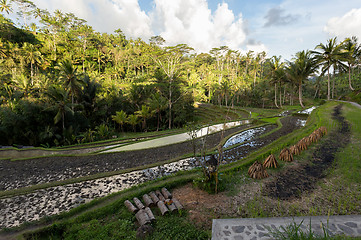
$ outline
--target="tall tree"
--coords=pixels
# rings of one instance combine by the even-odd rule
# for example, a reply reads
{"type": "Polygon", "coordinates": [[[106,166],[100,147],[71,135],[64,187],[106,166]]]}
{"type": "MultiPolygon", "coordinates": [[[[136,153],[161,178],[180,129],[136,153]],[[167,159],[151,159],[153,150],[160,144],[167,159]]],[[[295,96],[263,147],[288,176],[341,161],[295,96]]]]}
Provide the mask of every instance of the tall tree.
{"type": "Polygon", "coordinates": [[[317,60],[317,63],[322,66],[322,76],[326,71],[327,73],[328,78],[327,93],[327,100],[331,100],[331,96],[330,75],[330,70],[334,63],[339,60],[342,54],[342,44],[337,44],[337,39],[336,37],[328,40],[326,46],[322,43],[321,43],[315,47],[315,49],[319,49],[319,51],[312,51],[312,54],[314,54],[317,60]]]}
{"type": "Polygon", "coordinates": [[[76,68],[75,68],[70,60],[65,60],[57,67],[60,71],[59,78],[59,80],[63,82],[64,85],[71,95],[72,109],[74,112],[74,96],[80,92],[82,87],[83,83],[82,79],[80,78],[76,68]]]}
{"type": "Polygon", "coordinates": [[[142,104],[141,110],[135,112],[135,114],[141,118],[142,118],[143,122],[142,120],[142,127],[144,131],[146,131],[147,123],[146,125],[146,120],[151,117],[152,117],[154,113],[150,108],[149,106],[143,105],[142,104]]]}
{"type": "Polygon", "coordinates": [[[289,62],[286,70],[287,72],[287,76],[296,83],[298,84],[299,100],[299,102],[302,108],[304,108],[302,97],[302,86],[303,82],[309,78],[312,74],[314,74],[317,68],[316,59],[312,57],[312,55],[310,51],[300,51],[302,52],[298,52],[292,62],[289,62]]]}
{"type": "Polygon", "coordinates": [[[64,133],[65,127],[65,116],[66,112],[70,112],[73,113],[72,109],[70,108],[71,104],[69,101],[68,94],[69,92],[64,90],[62,87],[58,86],[51,86],[45,94],[49,97],[49,98],[52,103],[52,107],[50,108],[54,108],[57,112],[55,117],[54,118],[54,124],[57,124],[61,119],[62,121],[62,129],[64,133]]]}
{"type": "Polygon", "coordinates": [[[276,107],[279,108],[278,104],[277,103],[277,85],[281,80],[282,75],[283,71],[283,67],[284,63],[282,62],[281,61],[281,56],[277,57],[278,56],[274,56],[270,59],[269,63],[271,71],[270,72],[270,77],[271,81],[274,85],[274,89],[275,95],[274,102],[276,107]]]}
{"type": "Polygon", "coordinates": [[[39,52],[38,47],[30,43],[25,42],[22,48],[22,52],[24,59],[26,63],[30,63],[31,75],[31,84],[33,84],[34,70],[34,65],[36,64],[40,64],[42,60],[42,56],[40,50],[39,52]]]}
{"type": "Polygon", "coordinates": [[[181,74],[181,71],[185,64],[183,60],[184,56],[194,49],[184,44],[179,44],[175,46],[162,48],[156,47],[153,52],[151,56],[153,60],[157,65],[159,67],[163,70],[166,75],[168,79],[168,108],[169,112],[168,121],[168,128],[171,129],[172,127],[172,110],[173,104],[179,99],[174,99],[173,93],[174,89],[174,84],[175,78],[181,74]]]}
{"type": "Polygon", "coordinates": [[[119,124],[121,127],[122,132],[124,132],[123,127],[124,123],[125,124],[127,120],[127,115],[122,109],[119,113],[119,111],[116,112],[116,115],[112,115],[112,120],[119,124]]]}
{"type": "Polygon", "coordinates": [[[351,69],[355,66],[356,62],[356,60],[359,56],[361,54],[361,50],[360,47],[357,42],[357,37],[353,36],[352,38],[349,38],[344,41],[345,59],[348,65],[348,75],[349,83],[349,87],[353,92],[354,88],[352,87],[351,78],[351,69]]]}

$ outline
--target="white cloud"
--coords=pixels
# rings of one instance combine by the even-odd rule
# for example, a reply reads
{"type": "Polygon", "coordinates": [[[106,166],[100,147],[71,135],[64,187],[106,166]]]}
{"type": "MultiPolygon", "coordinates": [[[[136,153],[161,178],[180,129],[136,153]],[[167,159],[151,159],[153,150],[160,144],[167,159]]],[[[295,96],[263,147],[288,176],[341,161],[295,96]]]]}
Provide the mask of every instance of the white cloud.
{"type": "Polygon", "coordinates": [[[155,9],[151,15],[152,25],[160,28],[158,33],[165,39],[167,44],[172,45],[179,43],[185,43],[189,45],[199,52],[208,52],[211,48],[226,45],[233,49],[241,49],[245,42],[246,36],[245,26],[241,14],[237,18],[234,14],[228,7],[227,3],[218,4],[217,10],[213,14],[209,8],[206,0],[155,0],[155,9]]]}
{"type": "Polygon", "coordinates": [[[361,8],[357,9],[353,9],[341,17],[334,17],[329,20],[327,24],[324,28],[324,31],[330,34],[330,35],[339,37],[342,38],[340,39],[354,36],[361,37],[361,8]]]}
{"type": "Polygon", "coordinates": [[[47,9],[52,12],[58,8],[64,12],[72,12],[78,17],[85,19],[89,25],[93,26],[97,31],[110,33],[119,28],[124,32],[127,37],[136,38],[140,37],[147,39],[153,35],[150,26],[150,19],[145,12],[141,10],[137,0],[59,0],[36,0],[32,1],[40,8],[47,9]]]}

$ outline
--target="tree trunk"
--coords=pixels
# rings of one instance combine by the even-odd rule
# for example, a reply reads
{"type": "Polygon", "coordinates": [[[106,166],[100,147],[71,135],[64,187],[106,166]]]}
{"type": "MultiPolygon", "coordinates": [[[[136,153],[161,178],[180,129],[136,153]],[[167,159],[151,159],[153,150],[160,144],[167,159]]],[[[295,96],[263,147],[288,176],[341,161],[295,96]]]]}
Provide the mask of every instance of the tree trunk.
{"type": "Polygon", "coordinates": [[[149,195],[154,203],[156,204],[159,200],[159,199],[155,193],[154,192],[150,192],[149,195]]]}
{"type": "Polygon", "coordinates": [[[281,109],[282,107],[282,89],[280,85],[280,96],[279,94],[280,105],[279,105],[281,109]]]}
{"type": "Polygon", "coordinates": [[[138,211],[138,209],[128,200],[127,199],[124,203],[124,204],[130,212],[134,213],[138,211]]]}
{"type": "Polygon", "coordinates": [[[167,207],[164,203],[163,201],[158,201],[157,205],[160,210],[162,215],[164,215],[169,212],[168,208],[167,207]]]}
{"type": "Polygon", "coordinates": [[[351,66],[349,63],[349,87],[353,92],[354,90],[354,89],[351,84],[351,66]]]}
{"type": "Polygon", "coordinates": [[[178,210],[184,209],[183,208],[183,207],[179,201],[177,200],[179,199],[173,198],[172,199],[173,203],[174,203],[178,210]]]}
{"type": "Polygon", "coordinates": [[[170,79],[169,92],[169,98],[168,102],[169,108],[169,124],[168,128],[171,129],[172,125],[172,78],[170,79]]]}
{"type": "Polygon", "coordinates": [[[165,198],[171,199],[172,197],[172,195],[164,186],[161,190],[162,193],[165,198]]]}
{"type": "Polygon", "coordinates": [[[299,82],[299,101],[302,108],[304,108],[304,106],[302,102],[302,82],[303,81],[299,82]]]}
{"type": "Polygon", "coordinates": [[[136,218],[140,226],[141,226],[151,223],[151,220],[148,215],[146,211],[142,209],[138,211],[135,215],[136,218]]]}
{"type": "Polygon", "coordinates": [[[275,101],[275,105],[278,109],[279,108],[277,102],[277,83],[275,83],[275,99],[274,103],[275,101]]]}
{"type": "Polygon", "coordinates": [[[159,190],[156,190],[155,194],[156,194],[160,201],[165,201],[165,197],[163,195],[159,190]]]}
{"type": "Polygon", "coordinates": [[[327,100],[330,100],[330,77],[329,68],[328,70],[328,81],[327,85],[328,83],[327,87],[328,85],[328,89],[327,92],[328,90],[327,95],[327,100]]]}
{"type": "Polygon", "coordinates": [[[144,209],[148,216],[151,222],[155,221],[156,220],[154,215],[149,207],[147,207],[144,209]]]}
{"type": "Polygon", "coordinates": [[[154,203],[150,196],[148,194],[144,194],[143,196],[143,200],[145,204],[147,207],[155,205],[154,204],[154,203]]]}
{"type": "Polygon", "coordinates": [[[144,209],[145,207],[143,204],[138,198],[134,197],[133,200],[138,209],[144,209]]]}
{"type": "Polygon", "coordinates": [[[32,61],[30,61],[31,67],[31,85],[33,85],[33,65],[32,61]]]}

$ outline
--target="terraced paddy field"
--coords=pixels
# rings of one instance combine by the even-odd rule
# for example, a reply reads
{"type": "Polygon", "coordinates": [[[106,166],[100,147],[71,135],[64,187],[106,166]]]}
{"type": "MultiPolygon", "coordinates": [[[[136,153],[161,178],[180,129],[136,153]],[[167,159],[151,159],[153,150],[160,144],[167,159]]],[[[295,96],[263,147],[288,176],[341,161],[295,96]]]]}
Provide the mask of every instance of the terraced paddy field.
{"type": "MultiPolygon", "coordinates": [[[[10,238],[30,229],[40,229],[55,221],[64,225],[55,225],[60,228],[56,230],[48,227],[35,234],[23,235],[31,238],[59,230],[62,239],[71,221],[89,221],[94,214],[108,218],[112,212],[128,223],[118,223],[122,226],[131,229],[122,231],[131,239],[135,238],[136,227],[133,223],[132,217],[123,210],[122,202],[125,197],[138,196],[144,191],[165,185],[171,189],[179,185],[179,192],[184,184],[201,176],[196,163],[192,158],[192,143],[189,141],[157,148],[104,154],[95,153],[72,156],[56,156],[14,161],[6,160],[1,160],[1,185],[2,189],[0,203],[2,228],[14,227],[30,221],[31,225],[23,225],[19,228],[3,232],[0,236],[10,238]],[[12,170],[14,177],[7,177],[12,170]]],[[[209,153],[215,153],[217,145],[226,143],[230,139],[238,134],[243,140],[225,148],[225,157],[221,168],[224,173],[223,182],[228,190],[232,192],[235,184],[244,184],[250,181],[244,175],[244,168],[256,159],[261,159],[271,151],[277,152],[281,148],[289,143],[294,142],[320,124],[321,112],[317,110],[309,120],[307,125],[303,128],[304,121],[299,122],[301,116],[276,117],[266,110],[257,112],[253,109],[252,116],[259,115],[267,116],[267,119],[254,119],[253,124],[246,124],[207,136],[205,142],[209,153]],[[255,134],[250,138],[243,138],[249,130],[261,127],[265,128],[261,133],[255,134]],[[237,181],[233,181],[234,173],[241,174],[237,181]],[[226,183],[232,179],[232,184],[226,183]]],[[[157,223],[173,221],[194,221],[198,227],[194,229],[188,226],[187,230],[196,232],[202,236],[209,236],[209,226],[199,226],[200,219],[195,218],[191,220],[195,210],[190,205],[184,204],[189,207],[182,217],[173,216],[169,218],[163,218],[157,223]]],[[[221,214],[212,217],[229,216],[242,212],[231,213],[228,209],[223,209],[221,214]]],[[[223,193],[216,197],[208,197],[214,200],[221,196],[228,199],[223,193]]],[[[329,123],[329,128],[336,127],[336,123],[329,123]]],[[[196,209],[201,210],[203,205],[201,201],[196,209]]],[[[183,204],[191,199],[183,198],[183,204]]],[[[155,239],[160,236],[156,234],[151,238],[155,239]]],[[[201,212],[199,216],[208,216],[201,212]]],[[[249,110],[239,110],[244,113],[249,110]]],[[[271,175],[278,172],[271,171],[271,175]]],[[[197,140],[202,143],[202,138],[197,140]]],[[[278,111],[276,116],[282,112],[278,111]]],[[[192,193],[192,189],[187,192],[192,193]]]]}

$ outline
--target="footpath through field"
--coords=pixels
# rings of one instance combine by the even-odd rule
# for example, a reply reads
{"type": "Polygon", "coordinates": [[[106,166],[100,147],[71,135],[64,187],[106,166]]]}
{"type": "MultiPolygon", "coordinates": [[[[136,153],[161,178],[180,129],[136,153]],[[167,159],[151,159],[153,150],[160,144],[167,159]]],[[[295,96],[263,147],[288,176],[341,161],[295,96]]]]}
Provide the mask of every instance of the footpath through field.
{"type": "MultiPolygon", "coordinates": [[[[127,145],[105,150],[101,153],[115,152],[124,151],[130,151],[144,149],[159,147],[172,144],[179,143],[190,140],[190,134],[186,133],[179,134],[163,137],[142,142],[127,145]]],[[[238,121],[213,125],[208,127],[204,127],[196,132],[197,138],[226,129],[237,126],[250,123],[250,120],[244,120],[242,121],[238,121]]]]}
{"type": "Polygon", "coordinates": [[[305,233],[307,233],[311,230],[313,234],[323,237],[326,233],[328,236],[341,235],[354,237],[361,236],[361,215],[346,215],[340,216],[315,216],[293,217],[265,218],[253,218],[231,219],[214,219],[212,226],[212,240],[256,240],[260,239],[264,240],[269,239],[275,239],[275,235],[269,234],[276,232],[284,232],[284,229],[288,229],[292,226],[301,230],[305,233]]]}

